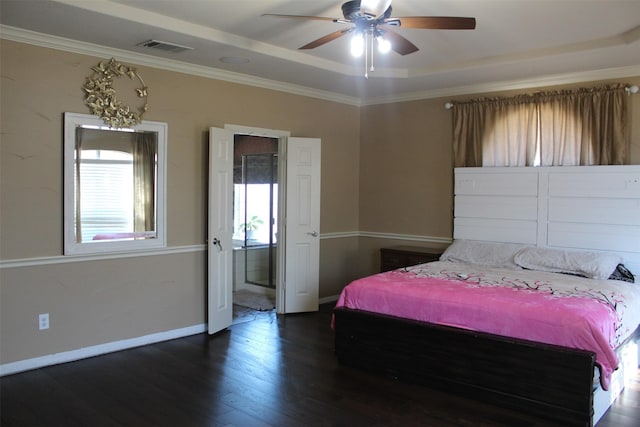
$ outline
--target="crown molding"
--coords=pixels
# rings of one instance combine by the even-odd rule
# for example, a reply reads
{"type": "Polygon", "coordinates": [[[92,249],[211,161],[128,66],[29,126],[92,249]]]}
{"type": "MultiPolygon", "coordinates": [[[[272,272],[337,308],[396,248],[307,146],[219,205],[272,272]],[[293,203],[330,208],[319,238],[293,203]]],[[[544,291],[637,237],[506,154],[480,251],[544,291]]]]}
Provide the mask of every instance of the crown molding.
{"type": "Polygon", "coordinates": [[[125,50],[112,48],[8,26],[0,25],[0,38],[23,43],[95,57],[117,57],[121,60],[139,65],[170,71],[282,92],[360,107],[372,105],[395,103],[509,90],[529,89],[539,87],[640,76],[640,65],[563,74],[547,75],[534,78],[476,84],[407,93],[390,96],[362,99],[328,91],[324,91],[302,86],[290,84],[239,73],[167,59],[125,50]]]}
{"type": "Polygon", "coordinates": [[[0,28],[0,38],[47,48],[96,57],[117,57],[119,61],[126,62],[148,67],[187,74],[282,92],[356,106],[360,106],[360,99],[333,92],[319,90],[297,85],[280,82],[250,75],[222,70],[211,67],[201,66],[164,58],[160,58],[136,52],[127,51],[41,33],[3,25],[0,28]]]}
{"type": "Polygon", "coordinates": [[[525,79],[477,84],[403,94],[397,96],[373,98],[361,101],[361,106],[413,101],[437,98],[458,96],[501,91],[528,89],[540,87],[561,85],[634,77],[640,76],[640,65],[631,66],[571,73],[541,76],[531,79],[525,79]]]}

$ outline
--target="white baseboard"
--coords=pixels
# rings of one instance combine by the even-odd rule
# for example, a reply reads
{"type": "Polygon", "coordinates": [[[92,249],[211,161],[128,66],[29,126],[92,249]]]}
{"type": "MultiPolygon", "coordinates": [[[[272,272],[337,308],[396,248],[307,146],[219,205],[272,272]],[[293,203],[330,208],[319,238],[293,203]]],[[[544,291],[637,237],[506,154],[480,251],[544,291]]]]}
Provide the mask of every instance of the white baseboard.
{"type": "Polygon", "coordinates": [[[69,362],[122,350],[160,342],[202,333],[206,331],[206,324],[200,324],[183,328],[161,332],[124,340],[107,343],[49,355],[14,362],[0,365],[0,376],[8,375],[52,365],[69,362]]]}
{"type": "MultiPolygon", "coordinates": [[[[42,356],[18,361],[0,365],[0,377],[3,376],[63,363],[70,362],[82,359],[137,347],[206,332],[207,327],[204,323],[183,328],[161,332],[124,340],[101,344],[69,351],[42,356]]],[[[319,299],[320,304],[338,301],[339,295],[333,295],[319,299]]]]}

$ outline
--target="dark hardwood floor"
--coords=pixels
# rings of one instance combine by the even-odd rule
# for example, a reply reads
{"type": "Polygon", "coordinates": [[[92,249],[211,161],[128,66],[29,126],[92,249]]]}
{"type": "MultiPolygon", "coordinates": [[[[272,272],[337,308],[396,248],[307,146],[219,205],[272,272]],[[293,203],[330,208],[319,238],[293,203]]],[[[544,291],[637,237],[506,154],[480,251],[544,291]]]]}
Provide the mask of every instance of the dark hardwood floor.
{"type": "MultiPolygon", "coordinates": [[[[230,329],[210,338],[206,333],[4,377],[0,381],[0,406],[2,426],[181,426],[519,426],[551,426],[546,421],[423,387],[404,383],[339,365],[333,355],[333,331],[329,328],[332,305],[324,305],[318,313],[278,316],[273,311],[255,312],[241,310],[230,329]]],[[[636,427],[640,418],[640,382],[638,378],[613,405],[597,427],[636,427]]]]}

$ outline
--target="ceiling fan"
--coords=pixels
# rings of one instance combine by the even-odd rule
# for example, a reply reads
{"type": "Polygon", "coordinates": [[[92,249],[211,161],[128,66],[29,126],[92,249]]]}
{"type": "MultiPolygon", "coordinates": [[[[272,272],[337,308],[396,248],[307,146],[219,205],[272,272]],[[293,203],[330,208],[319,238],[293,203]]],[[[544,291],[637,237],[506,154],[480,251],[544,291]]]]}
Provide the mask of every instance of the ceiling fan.
{"type": "Polygon", "coordinates": [[[442,17],[420,16],[391,18],[391,0],[354,0],[345,2],[342,6],[343,18],[332,18],[315,16],[268,14],[262,16],[271,16],[312,20],[329,21],[342,24],[352,24],[351,26],[328,34],[301,47],[298,49],[312,49],[323,45],[345,35],[352,33],[356,36],[352,42],[352,55],[357,56],[367,50],[366,41],[373,43],[373,39],[377,40],[379,49],[388,51],[390,49],[402,55],[410,54],[419,50],[412,42],[391,29],[391,27],[401,27],[415,29],[449,29],[453,30],[466,29],[475,29],[476,23],[475,18],[463,17],[442,17]]]}

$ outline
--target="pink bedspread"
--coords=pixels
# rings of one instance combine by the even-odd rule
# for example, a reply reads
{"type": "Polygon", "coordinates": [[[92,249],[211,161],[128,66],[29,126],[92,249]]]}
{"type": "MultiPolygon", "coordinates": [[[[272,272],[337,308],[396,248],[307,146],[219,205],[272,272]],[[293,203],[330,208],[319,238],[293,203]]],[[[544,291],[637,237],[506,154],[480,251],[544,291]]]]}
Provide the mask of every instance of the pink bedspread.
{"type": "Polygon", "coordinates": [[[379,274],[356,280],[344,288],[336,306],[385,314],[405,318],[562,346],[593,351],[596,355],[596,362],[601,368],[601,385],[608,390],[611,373],[618,367],[618,357],[613,349],[634,331],[640,320],[633,314],[627,324],[621,322],[622,315],[631,309],[631,313],[640,311],[637,305],[632,309],[628,308],[630,301],[620,290],[634,285],[622,282],[622,288],[613,281],[601,281],[551,273],[481,268],[460,263],[437,262],[379,274]]]}

